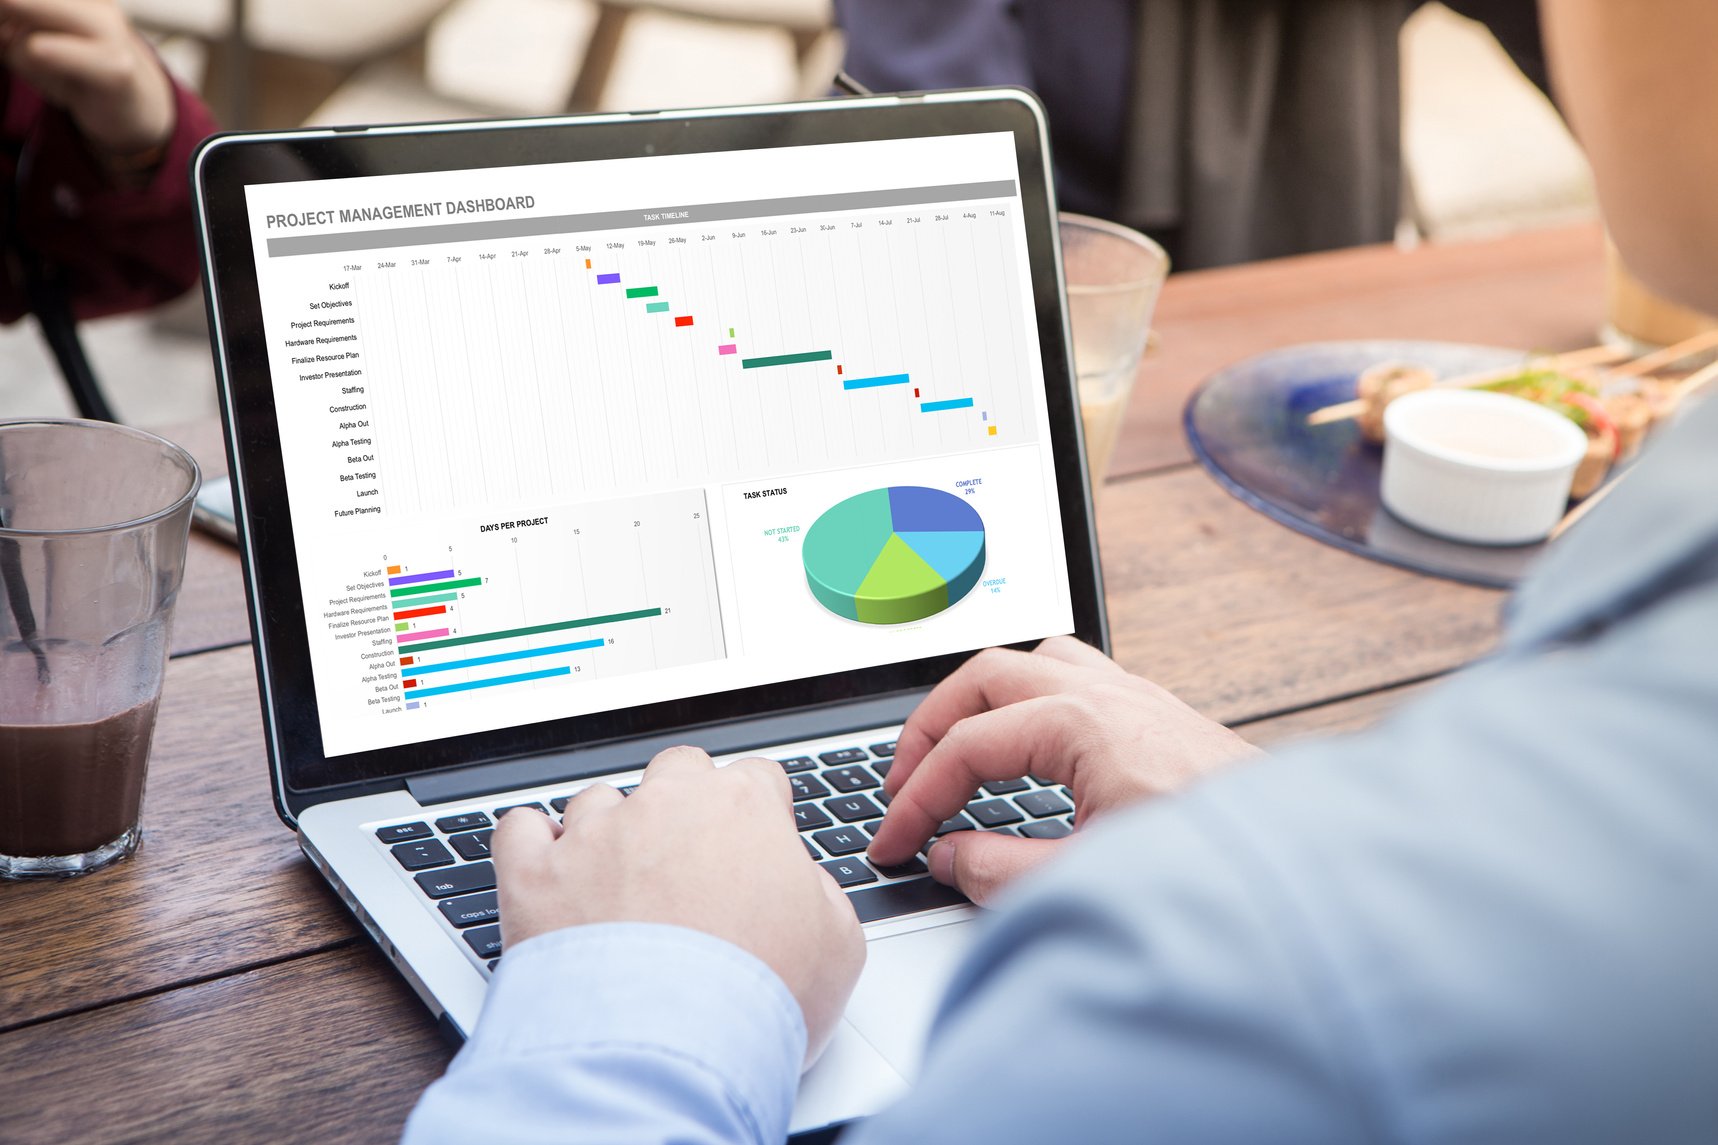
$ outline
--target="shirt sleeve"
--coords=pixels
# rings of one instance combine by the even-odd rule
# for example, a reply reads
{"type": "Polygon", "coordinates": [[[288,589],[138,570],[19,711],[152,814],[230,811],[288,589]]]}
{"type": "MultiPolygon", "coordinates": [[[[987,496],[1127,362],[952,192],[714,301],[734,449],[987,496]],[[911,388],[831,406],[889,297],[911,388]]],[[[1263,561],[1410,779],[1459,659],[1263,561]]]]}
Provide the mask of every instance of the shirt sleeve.
{"type": "Polygon", "coordinates": [[[569,928],[531,939],[509,951],[495,974],[478,1027],[444,1076],[426,1091],[406,1126],[403,1145],[465,1145],[482,1142],[626,1145],[670,1141],[687,1145],[780,1142],[785,1138],[808,1037],[800,1008],[778,976],[761,961],[730,943],[686,928],[640,923],[613,923],[569,928]]]}

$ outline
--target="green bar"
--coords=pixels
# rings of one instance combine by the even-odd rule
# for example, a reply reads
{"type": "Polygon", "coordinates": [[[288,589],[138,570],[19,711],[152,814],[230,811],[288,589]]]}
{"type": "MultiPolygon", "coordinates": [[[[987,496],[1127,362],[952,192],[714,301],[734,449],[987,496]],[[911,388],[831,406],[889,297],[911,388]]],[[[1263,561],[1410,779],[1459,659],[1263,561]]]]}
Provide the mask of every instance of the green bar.
{"type": "Polygon", "coordinates": [[[746,369],[787,365],[831,360],[833,356],[832,351],[824,350],[742,359],[742,367],[746,369]]]}
{"type": "Polygon", "coordinates": [[[660,607],[587,618],[413,644],[408,651],[415,653],[504,639],[529,636],[605,624],[660,616],[662,611],[660,607]]]}
{"type": "Polygon", "coordinates": [[[410,626],[409,622],[397,622],[395,628],[396,633],[403,632],[408,630],[410,626]]]}
{"type": "Polygon", "coordinates": [[[669,304],[665,301],[660,301],[647,304],[646,309],[647,313],[655,313],[666,312],[669,308],[669,304]]]}
{"type": "Polygon", "coordinates": [[[654,286],[627,288],[626,293],[627,299],[654,297],[658,296],[658,288],[654,286]]]}
{"type": "MultiPolygon", "coordinates": [[[[408,602],[411,607],[427,606],[457,601],[458,593],[447,593],[439,596],[428,597],[408,602]]],[[[439,588],[441,585],[431,585],[432,588],[439,588]]]]}
{"type": "Polygon", "coordinates": [[[457,589],[477,586],[482,583],[482,577],[473,577],[463,579],[408,586],[391,589],[390,594],[393,598],[451,589],[457,589]]]}
{"type": "Polygon", "coordinates": [[[731,327],[729,329],[729,337],[731,338],[735,336],[735,328],[731,327]]]}

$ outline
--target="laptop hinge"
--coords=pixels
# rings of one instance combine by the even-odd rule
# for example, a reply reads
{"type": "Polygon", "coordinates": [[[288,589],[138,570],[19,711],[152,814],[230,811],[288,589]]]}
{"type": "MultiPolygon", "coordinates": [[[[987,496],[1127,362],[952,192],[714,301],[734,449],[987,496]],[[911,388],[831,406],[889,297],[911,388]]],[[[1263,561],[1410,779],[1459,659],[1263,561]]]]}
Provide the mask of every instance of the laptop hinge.
{"type": "Polygon", "coordinates": [[[498,761],[414,777],[406,781],[407,790],[422,805],[454,802],[495,793],[637,769],[662,749],[691,742],[716,756],[902,723],[926,693],[915,691],[873,699],[679,731],[666,735],[622,741],[498,761]]]}

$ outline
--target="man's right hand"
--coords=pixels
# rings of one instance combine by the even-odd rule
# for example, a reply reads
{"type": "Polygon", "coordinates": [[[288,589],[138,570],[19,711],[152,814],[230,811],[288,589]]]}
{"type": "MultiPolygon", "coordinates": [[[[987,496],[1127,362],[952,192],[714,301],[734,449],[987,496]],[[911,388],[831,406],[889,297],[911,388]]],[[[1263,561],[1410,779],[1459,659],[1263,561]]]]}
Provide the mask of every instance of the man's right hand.
{"type": "MultiPolygon", "coordinates": [[[[1129,673],[1100,652],[1068,636],[1043,642],[1033,653],[994,649],[976,655],[934,690],[907,721],[885,787],[892,800],[869,850],[874,861],[885,866],[903,863],[928,841],[941,822],[961,811],[983,783],[1032,774],[1071,788],[1082,827],[1120,808],[1180,790],[1215,769],[1263,753],[1220,724],[1203,717],[1163,689],[1129,673]]],[[[1066,841],[1031,840],[990,832],[959,832],[941,838],[929,852],[930,873],[982,904],[1015,878],[1053,855],[1066,841]]]]}

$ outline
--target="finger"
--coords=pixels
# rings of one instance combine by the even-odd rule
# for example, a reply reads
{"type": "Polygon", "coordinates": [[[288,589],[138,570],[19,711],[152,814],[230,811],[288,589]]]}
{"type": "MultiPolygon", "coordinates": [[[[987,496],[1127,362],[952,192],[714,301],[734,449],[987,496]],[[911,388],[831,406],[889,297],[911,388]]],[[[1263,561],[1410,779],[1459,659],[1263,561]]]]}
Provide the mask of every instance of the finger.
{"type": "Polygon", "coordinates": [[[107,0],[0,0],[0,16],[15,19],[36,28],[93,36],[107,32],[115,26],[115,7],[107,0]]]}
{"type": "Polygon", "coordinates": [[[1050,657],[1079,667],[1115,673],[1127,674],[1125,670],[1111,658],[1089,644],[1070,636],[1059,636],[1046,639],[1034,649],[1034,654],[1050,657]]]}
{"type": "Polygon", "coordinates": [[[1003,888],[1056,855],[1066,840],[1035,840],[984,832],[959,832],[940,839],[931,848],[927,859],[931,875],[939,881],[956,887],[979,905],[989,905],[1003,888]]]}
{"type": "Polygon", "coordinates": [[[777,761],[762,757],[748,757],[730,763],[721,769],[725,773],[744,776],[766,788],[784,805],[792,805],[792,790],[786,773],[777,761]]]}
{"type": "Polygon", "coordinates": [[[706,752],[690,746],[676,746],[658,753],[647,766],[641,780],[641,786],[650,782],[677,774],[685,774],[710,770],[715,766],[706,752]]]}
{"type": "Polygon", "coordinates": [[[491,847],[497,870],[502,872],[530,865],[544,854],[560,833],[560,829],[544,814],[521,808],[501,818],[492,836],[491,847]]]}
{"type": "Polygon", "coordinates": [[[989,649],[971,658],[934,689],[909,718],[900,735],[895,760],[884,788],[892,796],[899,792],[928,752],[961,720],[995,708],[1064,690],[1079,676],[1074,666],[1053,658],[1004,649],[989,649]]]}
{"type": "Polygon", "coordinates": [[[571,829],[579,820],[613,808],[623,803],[626,797],[615,787],[607,783],[595,783],[581,792],[568,803],[563,813],[561,827],[563,832],[571,829]]]}
{"type": "Polygon", "coordinates": [[[122,53],[116,52],[112,45],[74,34],[38,31],[25,36],[14,45],[11,54],[14,66],[18,72],[31,78],[50,77],[64,84],[101,90],[122,86],[132,73],[133,61],[122,53]]]}
{"type": "Polygon", "coordinates": [[[962,809],[982,783],[1036,773],[1060,783],[1071,783],[1079,745],[1090,718],[1086,706],[1073,695],[1054,695],[1028,700],[962,720],[934,747],[908,781],[894,794],[870,847],[871,856],[884,866],[903,863],[930,838],[940,823],[962,809]]]}

